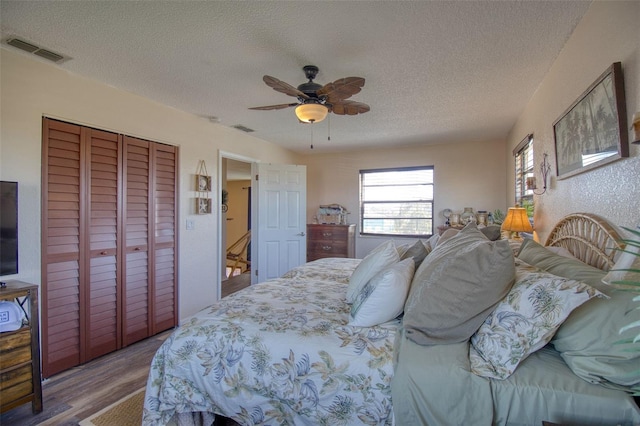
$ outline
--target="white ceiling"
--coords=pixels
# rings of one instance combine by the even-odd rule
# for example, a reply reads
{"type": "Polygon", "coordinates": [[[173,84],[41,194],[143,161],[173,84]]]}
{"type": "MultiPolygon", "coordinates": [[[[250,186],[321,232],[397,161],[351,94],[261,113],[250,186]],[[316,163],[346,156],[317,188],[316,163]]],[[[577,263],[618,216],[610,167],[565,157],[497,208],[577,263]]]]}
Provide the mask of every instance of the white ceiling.
{"type": "Polygon", "coordinates": [[[58,66],[75,74],[82,75],[208,119],[214,115],[223,126],[243,125],[256,131],[252,135],[300,152],[311,152],[309,147],[312,136],[316,152],[367,147],[504,139],[591,3],[587,1],[179,1],[0,1],[2,40],[13,35],[72,58],[58,66]],[[348,76],[365,77],[365,87],[350,99],[371,105],[371,112],[354,116],[330,115],[330,119],[312,126],[298,123],[292,108],[272,111],[252,111],[249,107],[295,102],[295,98],[275,91],[261,81],[265,73],[295,86],[306,81],[301,67],[310,63],[321,68],[315,82],[323,84],[348,76]]]}

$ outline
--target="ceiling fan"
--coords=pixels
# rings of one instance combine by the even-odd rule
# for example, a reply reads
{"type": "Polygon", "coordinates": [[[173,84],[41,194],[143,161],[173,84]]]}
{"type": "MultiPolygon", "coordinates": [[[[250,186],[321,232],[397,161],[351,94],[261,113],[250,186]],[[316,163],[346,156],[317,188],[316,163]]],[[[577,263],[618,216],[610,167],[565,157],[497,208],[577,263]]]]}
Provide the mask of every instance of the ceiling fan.
{"type": "Polygon", "coordinates": [[[296,115],[301,122],[308,123],[316,123],[324,120],[329,112],[340,115],[355,115],[370,111],[369,105],[346,99],[361,91],[366,79],[359,77],[349,77],[340,79],[323,86],[313,82],[319,70],[317,66],[308,65],[303,67],[304,72],[309,81],[298,86],[297,88],[276,78],[267,75],[263,76],[263,81],[270,87],[277,91],[293,97],[297,97],[299,102],[248,108],[254,110],[276,110],[295,106],[296,115]]]}

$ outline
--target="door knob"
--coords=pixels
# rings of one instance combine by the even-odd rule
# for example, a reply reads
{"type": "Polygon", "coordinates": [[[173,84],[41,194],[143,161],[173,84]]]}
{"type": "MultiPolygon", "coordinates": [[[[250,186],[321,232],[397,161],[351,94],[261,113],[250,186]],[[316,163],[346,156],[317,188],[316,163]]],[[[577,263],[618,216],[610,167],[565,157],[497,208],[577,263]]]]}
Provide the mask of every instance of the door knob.
{"type": "Polygon", "coordinates": [[[305,236],[306,235],[305,232],[301,232],[295,235],[299,236],[305,236]]]}

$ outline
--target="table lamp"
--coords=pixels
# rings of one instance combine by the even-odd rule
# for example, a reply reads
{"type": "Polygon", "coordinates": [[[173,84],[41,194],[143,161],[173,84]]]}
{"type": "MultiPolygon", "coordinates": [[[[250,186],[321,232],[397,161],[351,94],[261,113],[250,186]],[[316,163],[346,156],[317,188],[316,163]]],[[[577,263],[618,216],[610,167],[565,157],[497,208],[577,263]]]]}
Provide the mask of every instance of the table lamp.
{"type": "Polygon", "coordinates": [[[509,237],[513,239],[520,240],[523,238],[518,234],[521,232],[532,232],[533,229],[527,215],[526,209],[517,206],[509,208],[506,217],[503,222],[501,227],[501,231],[515,232],[515,236],[509,237]]]}

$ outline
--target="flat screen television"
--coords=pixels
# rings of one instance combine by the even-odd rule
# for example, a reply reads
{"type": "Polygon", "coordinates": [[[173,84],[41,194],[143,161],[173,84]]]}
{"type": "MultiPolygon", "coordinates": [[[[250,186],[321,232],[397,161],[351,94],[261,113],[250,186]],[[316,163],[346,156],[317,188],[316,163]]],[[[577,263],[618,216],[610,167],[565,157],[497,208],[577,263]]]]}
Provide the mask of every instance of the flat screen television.
{"type": "Polygon", "coordinates": [[[18,182],[0,181],[0,276],[18,274],[18,182]]]}

